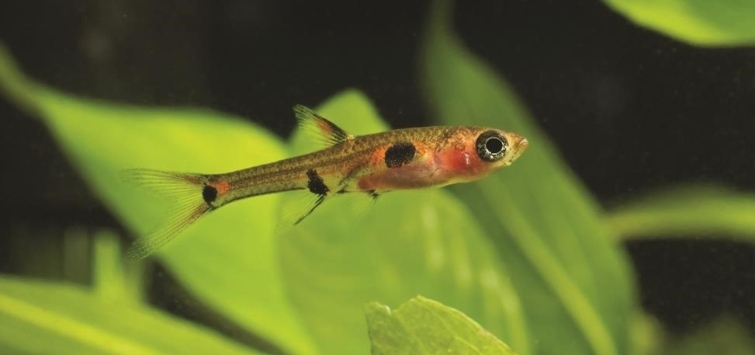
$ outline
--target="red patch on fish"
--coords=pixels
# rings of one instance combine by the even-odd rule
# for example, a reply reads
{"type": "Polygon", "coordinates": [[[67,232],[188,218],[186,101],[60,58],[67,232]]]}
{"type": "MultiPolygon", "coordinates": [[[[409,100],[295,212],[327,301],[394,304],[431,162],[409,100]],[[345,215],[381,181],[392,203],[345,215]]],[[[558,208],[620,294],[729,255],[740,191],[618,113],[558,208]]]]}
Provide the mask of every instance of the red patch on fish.
{"type": "Polygon", "coordinates": [[[476,175],[485,170],[485,167],[480,159],[474,151],[470,149],[460,150],[454,149],[451,149],[438,153],[438,158],[441,162],[440,164],[446,172],[456,175],[476,175]]]}
{"type": "Polygon", "coordinates": [[[219,195],[223,195],[227,193],[230,189],[230,185],[227,181],[221,180],[210,185],[212,186],[217,190],[219,195]]]}

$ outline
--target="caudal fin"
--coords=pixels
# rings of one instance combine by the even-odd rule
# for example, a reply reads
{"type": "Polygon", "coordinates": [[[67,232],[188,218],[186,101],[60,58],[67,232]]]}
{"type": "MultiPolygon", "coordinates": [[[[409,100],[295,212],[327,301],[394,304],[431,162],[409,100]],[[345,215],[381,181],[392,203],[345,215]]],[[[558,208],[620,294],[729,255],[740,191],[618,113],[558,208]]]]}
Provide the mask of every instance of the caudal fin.
{"type": "Polygon", "coordinates": [[[122,179],[127,182],[150,190],[167,198],[171,204],[171,208],[165,221],[151,232],[135,241],[127,252],[127,256],[134,259],[143,258],[175,238],[190,225],[213,208],[203,200],[202,190],[207,183],[206,176],[199,174],[168,172],[148,169],[129,169],[121,172],[122,179]]]}

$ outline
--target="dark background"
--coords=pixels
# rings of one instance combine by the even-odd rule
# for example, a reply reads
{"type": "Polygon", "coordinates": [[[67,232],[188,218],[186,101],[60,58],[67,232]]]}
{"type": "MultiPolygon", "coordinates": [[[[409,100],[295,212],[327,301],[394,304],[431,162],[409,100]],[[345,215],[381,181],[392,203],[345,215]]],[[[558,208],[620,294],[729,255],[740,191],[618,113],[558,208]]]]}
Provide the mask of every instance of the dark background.
{"type": "MultiPolygon", "coordinates": [[[[294,127],[293,104],[314,105],[346,87],[360,88],[375,102],[382,115],[396,128],[432,123],[422,103],[417,74],[418,54],[428,1],[399,1],[365,2],[345,1],[206,0],[156,1],[144,0],[4,0],[0,5],[0,37],[28,75],[64,91],[142,105],[183,105],[207,107],[244,116],[285,135],[294,127]]],[[[745,190],[755,190],[753,113],[755,108],[755,49],[698,49],[633,25],[598,1],[561,1],[489,0],[460,2],[456,8],[457,29],[470,48],[507,78],[540,124],[554,140],[565,159],[606,207],[633,196],[676,183],[717,182],[745,190]]],[[[21,245],[49,249],[59,238],[59,231],[74,225],[116,225],[115,220],[106,212],[67,163],[44,128],[0,98],[0,145],[3,169],[0,202],[6,220],[0,242],[0,272],[19,272],[22,261],[31,257],[21,245]]],[[[697,240],[692,236],[684,240],[632,242],[627,245],[639,277],[643,305],[675,332],[690,331],[722,313],[737,315],[751,326],[755,323],[755,249],[751,245],[697,240]]],[[[37,276],[54,277],[54,271],[37,271],[37,276]]]]}

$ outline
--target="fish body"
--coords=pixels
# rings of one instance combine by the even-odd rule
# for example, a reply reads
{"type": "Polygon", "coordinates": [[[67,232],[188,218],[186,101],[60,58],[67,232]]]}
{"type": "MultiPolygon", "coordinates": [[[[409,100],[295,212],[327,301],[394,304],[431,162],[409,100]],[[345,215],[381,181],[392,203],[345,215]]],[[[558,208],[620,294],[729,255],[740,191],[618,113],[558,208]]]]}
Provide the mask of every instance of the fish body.
{"type": "Polygon", "coordinates": [[[129,252],[132,257],[143,257],[169,241],[201,216],[236,200],[267,194],[296,190],[306,190],[317,199],[294,224],[299,223],[327,198],[344,193],[364,193],[374,198],[390,191],[444,186],[449,184],[474,181],[514,162],[527,147],[528,141],[520,135],[492,128],[469,126],[440,126],[402,129],[361,136],[352,136],[306,107],[296,106],[295,111],[302,126],[312,128],[330,145],[325,149],[279,161],[232,172],[215,174],[180,173],[141,169],[125,171],[129,180],[144,185],[151,185],[158,190],[173,191],[183,204],[167,224],[150,235],[137,241],[129,252]]]}

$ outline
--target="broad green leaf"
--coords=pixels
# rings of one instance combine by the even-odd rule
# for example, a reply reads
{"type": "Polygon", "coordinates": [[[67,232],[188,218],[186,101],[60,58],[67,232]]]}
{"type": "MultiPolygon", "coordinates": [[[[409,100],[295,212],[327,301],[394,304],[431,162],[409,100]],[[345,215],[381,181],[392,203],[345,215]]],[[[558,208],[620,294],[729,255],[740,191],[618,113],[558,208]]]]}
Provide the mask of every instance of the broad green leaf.
{"type": "Polygon", "coordinates": [[[150,308],[129,303],[114,302],[95,295],[81,287],[70,284],[36,281],[0,275],[0,348],[13,349],[6,353],[52,354],[182,354],[195,353],[252,354],[256,353],[209,330],[150,308]]]}
{"type": "Polygon", "coordinates": [[[457,310],[421,296],[417,296],[393,311],[387,306],[374,302],[365,305],[365,310],[373,354],[491,354],[514,355],[514,351],[463,313],[457,310]]]}
{"type": "MultiPolygon", "coordinates": [[[[150,108],[114,104],[66,95],[26,79],[14,66],[9,55],[0,48],[0,86],[8,96],[34,113],[47,125],[72,163],[109,208],[135,233],[141,235],[163,222],[166,210],[164,201],[157,196],[120,182],[119,171],[125,168],[148,168],[177,171],[218,172],[228,171],[277,160],[285,156],[285,150],[277,138],[258,126],[240,119],[207,110],[150,108]]],[[[157,256],[183,284],[200,299],[230,319],[287,350],[299,353],[312,353],[313,347],[308,335],[284,295],[273,232],[276,218],[277,196],[264,196],[235,203],[200,220],[169,245],[158,251],[157,256]]]]}
{"type": "Polygon", "coordinates": [[[523,354],[627,354],[630,347],[628,331],[636,303],[635,289],[624,252],[611,243],[612,236],[600,219],[601,211],[589,193],[562,161],[544,133],[537,127],[505,82],[489,67],[467,50],[450,28],[451,6],[449,1],[436,1],[426,34],[422,65],[428,103],[443,124],[489,126],[509,130],[524,135],[529,141],[529,147],[513,165],[476,183],[455,186],[454,190],[467,204],[497,245],[497,249],[523,305],[531,341],[530,348],[525,350],[505,335],[500,338],[523,354]]]}
{"type": "Polygon", "coordinates": [[[755,241],[755,195],[715,186],[688,186],[672,188],[625,202],[612,209],[607,217],[608,223],[623,240],[632,240],[641,238],[705,236],[724,237],[751,242],[755,241]]]}
{"type": "MultiPolygon", "coordinates": [[[[328,200],[299,225],[280,238],[282,262],[288,289],[308,327],[316,337],[321,352],[325,354],[366,354],[370,348],[363,312],[363,304],[372,301],[395,306],[418,294],[426,295],[460,310],[476,320],[495,335],[508,334],[520,344],[528,344],[528,339],[520,330],[525,328],[518,299],[511,289],[509,281],[493,249],[463,205],[441,188],[421,191],[392,192],[381,196],[374,204],[367,195],[338,196],[328,200]]],[[[386,128],[368,101],[359,92],[351,91],[334,98],[320,107],[317,111],[352,134],[372,133],[386,128]]],[[[302,150],[311,150],[311,145],[304,144],[303,132],[296,132],[292,144],[302,150]]]]}
{"type": "Polygon", "coordinates": [[[755,1],[749,0],[603,0],[606,4],[638,25],[654,30],[681,41],[700,46],[727,46],[750,45],[755,44],[755,11],[755,1]]]}

